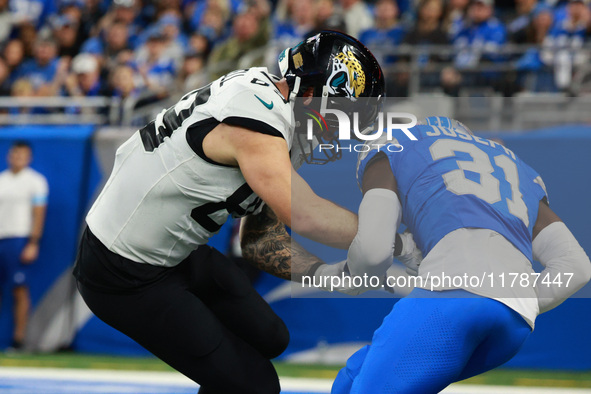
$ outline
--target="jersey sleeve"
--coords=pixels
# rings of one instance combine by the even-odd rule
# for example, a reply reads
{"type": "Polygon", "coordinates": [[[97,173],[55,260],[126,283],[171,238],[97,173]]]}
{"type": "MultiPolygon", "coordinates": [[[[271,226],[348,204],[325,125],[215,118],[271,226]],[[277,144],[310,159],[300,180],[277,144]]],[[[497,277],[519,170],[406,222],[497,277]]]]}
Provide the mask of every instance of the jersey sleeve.
{"type": "Polygon", "coordinates": [[[42,206],[47,204],[48,194],[49,190],[48,189],[48,185],[46,179],[40,174],[35,177],[35,179],[32,196],[32,202],[33,206],[42,206]]]}
{"type": "Polygon", "coordinates": [[[219,97],[220,103],[223,107],[219,115],[221,122],[234,126],[243,127],[255,131],[285,139],[291,148],[292,131],[291,107],[286,102],[270,79],[261,73],[252,73],[246,75],[242,78],[236,78],[231,86],[226,87],[219,97]]]}
{"type": "Polygon", "coordinates": [[[531,180],[528,190],[535,196],[538,201],[544,200],[548,205],[549,201],[546,187],[542,178],[535,170],[528,165],[521,161],[521,165],[525,168],[527,179],[531,180]]]}

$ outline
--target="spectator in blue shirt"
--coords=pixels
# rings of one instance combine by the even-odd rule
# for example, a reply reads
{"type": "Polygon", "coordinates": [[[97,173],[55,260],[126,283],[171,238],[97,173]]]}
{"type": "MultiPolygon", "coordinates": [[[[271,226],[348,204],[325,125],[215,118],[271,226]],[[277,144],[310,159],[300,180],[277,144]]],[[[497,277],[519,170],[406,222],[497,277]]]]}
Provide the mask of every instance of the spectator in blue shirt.
{"type": "Polygon", "coordinates": [[[57,57],[57,44],[52,38],[39,38],[35,44],[34,51],[34,58],[23,63],[17,70],[17,78],[25,78],[30,81],[36,93],[53,83],[55,77],[58,69],[59,60],[57,57]]]}
{"type": "Polygon", "coordinates": [[[278,44],[279,47],[289,47],[294,45],[303,40],[315,27],[315,4],[314,0],[299,0],[291,5],[291,17],[286,22],[276,24],[274,31],[274,39],[278,44]]]}
{"type": "Polygon", "coordinates": [[[487,88],[491,87],[510,95],[513,90],[513,84],[507,87],[505,81],[505,75],[496,71],[486,70],[486,64],[499,64],[507,60],[506,56],[500,53],[507,40],[506,28],[494,15],[494,0],[473,0],[468,6],[467,13],[459,30],[452,40],[456,53],[454,61],[455,68],[449,67],[443,70],[441,74],[441,83],[445,93],[453,96],[458,95],[460,86],[482,87],[487,88]]]}
{"type": "Polygon", "coordinates": [[[18,24],[27,23],[31,23],[38,29],[42,27],[46,22],[47,18],[51,15],[57,13],[56,0],[9,0],[9,7],[13,15],[13,23],[18,24]]]}
{"type": "Polygon", "coordinates": [[[103,95],[103,90],[100,78],[100,70],[98,62],[93,55],[82,53],[73,58],[71,65],[72,73],[67,78],[65,82],[65,92],[68,96],[77,97],[83,96],[90,97],[103,95]]]}
{"type": "Polygon", "coordinates": [[[398,22],[398,8],[395,0],[378,0],[375,6],[374,13],[374,27],[363,31],[359,38],[361,42],[371,49],[378,60],[382,65],[395,63],[396,57],[390,54],[384,56],[384,50],[387,54],[392,48],[396,48],[402,41],[406,33],[402,26],[398,22]]]}
{"type": "Polygon", "coordinates": [[[157,97],[162,98],[168,96],[169,92],[168,87],[173,85],[175,74],[175,67],[174,60],[166,54],[166,38],[162,32],[158,31],[153,31],[149,37],[145,45],[146,51],[139,54],[135,62],[135,66],[142,78],[146,89],[151,92],[157,97]]]}
{"type": "Polygon", "coordinates": [[[566,7],[556,10],[554,23],[543,43],[543,49],[540,56],[543,63],[548,66],[553,67],[554,73],[554,81],[556,89],[561,90],[566,89],[570,86],[573,74],[577,66],[587,64],[589,60],[585,53],[580,50],[584,43],[588,29],[591,27],[591,11],[589,8],[589,0],[570,0],[566,7]]]}
{"type": "Polygon", "coordinates": [[[447,32],[448,36],[450,39],[457,36],[463,25],[463,22],[466,16],[468,7],[470,0],[449,0],[447,3],[445,12],[444,21],[444,28],[447,32]]]}
{"type": "Polygon", "coordinates": [[[499,49],[507,42],[507,36],[505,27],[494,15],[494,0],[475,0],[469,5],[467,18],[464,19],[463,26],[453,40],[457,53],[455,60],[455,65],[460,69],[472,68],[478,66],[483,61],[502,62],[505,58],[499,54],[499,49]]]}
{"type": "Polygon", "coordinates": [[[232,16],[238,13],[241,3],[240,1],[220,0],[202,0],[196,3],[189,18],[189,21],[192,31],[200,31],[208,36],[208,39],[212,42],[218,42],[224,39],[226,35],[225,29],[230,21],[232,16]]]}
{"type": "Polygon", "coordinates": [[[185,51],[189,43],[188,37],[182,32],[182,21],[176,10],[171,9],[162,13],[155,25],[162,33],[165,38],[165,42],[166,48],[165,55],[173,59],[175,63],[175,67],[179,68],[183,62],[185,51]]]}
{"type": "MultiPolygon", "coordinates": [[[[124,23],[128,28],[128,41],[131,48],[135,49],[138,43],[139,35],[142,30],[143,26],[141,26],[138,18],[140,9],[138,4],[138,0],[114,0],[109,10],[94,28],[92,35],[97,38],[106,34],[114,23],[124,23]]],[[[82,49],[84,51],[93,52],[85,49],[87,42],[82,49]]]]}

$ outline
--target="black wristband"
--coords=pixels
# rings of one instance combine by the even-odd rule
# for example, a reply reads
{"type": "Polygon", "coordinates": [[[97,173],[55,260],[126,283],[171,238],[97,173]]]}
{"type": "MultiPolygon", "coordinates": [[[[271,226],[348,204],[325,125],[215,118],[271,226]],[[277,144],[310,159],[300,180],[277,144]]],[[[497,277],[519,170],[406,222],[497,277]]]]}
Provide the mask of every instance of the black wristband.
{"type": "Polygon", "coordinates": [[[322,265],[324,265],[324,263],[320,261],[312,265],[309,270],[308,270],[306,274],[309,276],[313,276],[318,268],[322,265]]]}
{"type": "Polygon", "coordinates": [[[399,234],[400,233],[396,233],[395,239],[394,256],[400,256],[402,252],[403,248],[403,243],[402,239],[399,234]]]}

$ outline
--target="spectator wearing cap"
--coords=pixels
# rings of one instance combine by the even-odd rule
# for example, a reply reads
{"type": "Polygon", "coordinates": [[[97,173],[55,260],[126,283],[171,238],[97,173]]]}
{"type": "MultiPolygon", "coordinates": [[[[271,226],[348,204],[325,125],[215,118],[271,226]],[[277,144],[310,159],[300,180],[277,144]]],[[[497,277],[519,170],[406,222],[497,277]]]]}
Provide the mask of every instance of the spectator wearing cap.
{"type": "Polygon", "coordinates": [[[173,85],[175,73],[175,64],[173,59],[166,54],[166,38],[161,31],[156,30],[151,32],[145,45],[145,52],[139,53],[135,61],[135,67],[138,71],[142,79],[145,88],[157,97],[162,98],[168,96],[169,92],[169,87],[173,85]]]}
{"type": "Polygon", "coordinates": [[[78,48],[88,39],[92,23],[88,18],[87,3],[83,0],[61,0],[59,3],[59,15],[68,17],[70,22],[76,24],[77,30],[77,44],[78,48]]]}
{"type": "MultiPolygon", "coordinates": [[[[148,37],[152,35],[160,35],[164,38],[165,50],[163,56],[173,59],[176,68],[180,67],[183,60],[185,51],[189,43],[188,39],[181,30],[182,20],[176,9],[170,9],[161,13],[159,19],[152,25],[146,29],[140,41],[146,42],[148,37]]],[[[147,45],[142,45],[138,50],[138,57],[144,57],[147,45]]]]}
{"type": "Polygon", "coordinates": [[[100,70],[98,62],[94,56],[86,53],[82,53],[74,57],[71,64],[72,73],[69,74],[65,82],[65,92],[68,96],[77,97],[87,96],[88,97],[102,95],[103,91],[100,76],[100,70]]]}
{"type": "Polygon", "coordinates": [[[401,43],[406,33],[405,29],[400,24],[398,18],[398,8],[397,3],[393,0],[378,0],[375,6],[374,13],[374,27],[363,31],[359,37],[360,41],[371,49],[378,58],[381,64],[392,64],[396,60],[395,56],[389,55],[385,56],[380,54],[386,49],[386,54],[389,49],[398,47],[401,43]]]}
{"type": "Polygon", "coordinates": [[[79,35],[79,23],[68,15],[55,15],[51,21],[53,35],[57,42],[59,50],[58,55],[61,57],[65,56],[72,58],[79,53],[82,43],[82,39],[79,35]]]}
{"type": "Polygon", "coordinates": [[[373,17],[368,5],[361,0],[339,0],[340,8],[340,12],[344,20],[347,33],[352,36],[358,38],[360,33],[365,30],[369,29],[373,27],[373,17]]]}

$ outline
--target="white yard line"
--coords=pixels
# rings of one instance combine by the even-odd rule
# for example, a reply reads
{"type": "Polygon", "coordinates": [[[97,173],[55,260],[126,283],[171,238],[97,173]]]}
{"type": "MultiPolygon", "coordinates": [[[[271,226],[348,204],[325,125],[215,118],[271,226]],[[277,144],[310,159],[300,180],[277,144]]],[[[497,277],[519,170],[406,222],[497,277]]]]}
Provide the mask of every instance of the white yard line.
{"type": "MultiPolygon", "coordinates": [[[[5,378],[28,380],[64,380],[81,382],[120,383],[153,384],[176,386],[180,388],[198,388],[196,384],[182,374],[174,372],[150,371],[95,370],[87,369],[45,368],[14,367],[0,367],[0,381],[5,378]]],[[[442,392],[446,394],[585,394],[591,394],[591,389],[561,388],[490,386],[457,384],[449,387],[442,392]]],[[[323,393],[329,393],[333,382],[329,379],[290,378],[281,378],[281,386],[284,391],[291,391],[323,393]]]]}

